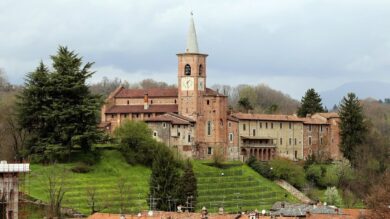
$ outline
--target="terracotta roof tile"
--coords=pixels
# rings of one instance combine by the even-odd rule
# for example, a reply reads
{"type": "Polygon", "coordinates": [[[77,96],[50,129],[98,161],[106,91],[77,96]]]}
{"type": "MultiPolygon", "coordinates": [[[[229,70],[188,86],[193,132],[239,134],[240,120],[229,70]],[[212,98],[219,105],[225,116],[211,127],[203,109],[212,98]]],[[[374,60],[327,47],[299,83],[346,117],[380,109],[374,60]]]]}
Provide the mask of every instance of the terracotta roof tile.
{"type": "Polygon", "coordinates": [[[325,125],[329,124],[328,122],[318,118],[302,118],[305,125],[306,124],[312,124],[325,125]]]}
{"type": "Polygon", "coordinates": [[[240,120],[231,115],[228,115],[227,118],[227,120],[236,122],[240,122],[238,121],[240,120]]]}
{"type": "Polygon", "coordinates": [[[208,96],[226,96],[212,89],[208,88],[206,88],[206,90],[205,95],[208,96]]]}
{"type": "Polygon", "coordinates": [[[188,118],[171,113],[168,113],[166,114],[151,118],[148,118],[144,121],[149,122],[169,122],[176,125],[189,125],[194,122],[193,120],[188,118]]]}
{"type": "Polygon", "coordinates": [[[115,97],[120,98],[143,98],[146,93],[150,97],[178,97],[178,89],[176,88],[152,88],[150,89],[123,89],[118,92],[115,96],[115,97]]]}
{"type": "Polygon", "coordinates": [[[108,110],[106,112],[107,114],[118,113],[165,113],[170,112],[177,113],[178,111],[178,105],[174,105],[172,104],[170,105],[149,105],[149,108],[145,110],[143,105],[117,105],[112,107],[108,110]]]}
{"type": "Polygon", "coordinates": [[[339,117],[338,113],[334,112],[329,112],[331,113],[315,113],[323,117],[328,119],[331,118],[339,118],[339,117]]]}
{"type": "Polygon", "coordinates": [[[234,117],[241,120],[256,120],[275,121],[286,121],[299,122],[303,122],[303,119],[305,118],[299,118],[293,115],[279,115],[263,114],[259,114],[241,113],[236,113],[232,115],[234,117]]]}

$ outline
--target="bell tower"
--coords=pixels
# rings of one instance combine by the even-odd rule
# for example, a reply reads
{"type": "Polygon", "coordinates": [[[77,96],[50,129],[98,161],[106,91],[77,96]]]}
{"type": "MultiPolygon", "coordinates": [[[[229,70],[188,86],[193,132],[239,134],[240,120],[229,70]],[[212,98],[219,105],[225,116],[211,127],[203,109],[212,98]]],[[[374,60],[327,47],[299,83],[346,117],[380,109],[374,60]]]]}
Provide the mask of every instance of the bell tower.
{"type": "Polygon", "coordinates": [[[184,53],[177,54],[178,58],[178,108],[179,114],[191,117],[195,119],[202,114],[203,110],[202,105],[203,97],[206,91],[206,62],[207,54],[203,54],[199,52],[195,26],[193,18],[193,14],[191,12],[190,24],[187,39],[187,43],[186,48],[184,53]]]}

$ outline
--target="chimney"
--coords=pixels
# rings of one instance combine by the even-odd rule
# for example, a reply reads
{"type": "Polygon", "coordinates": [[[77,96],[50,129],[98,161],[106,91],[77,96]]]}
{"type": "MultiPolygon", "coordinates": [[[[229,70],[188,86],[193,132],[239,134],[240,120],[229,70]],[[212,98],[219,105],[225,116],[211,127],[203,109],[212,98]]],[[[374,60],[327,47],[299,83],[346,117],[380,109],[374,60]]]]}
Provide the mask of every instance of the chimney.
{"type": "Polygon", "coordinates": [[[149,109],[148,94],[149,93],[145,93],[144,96],[144,110],[145,110],[149,109]]]}

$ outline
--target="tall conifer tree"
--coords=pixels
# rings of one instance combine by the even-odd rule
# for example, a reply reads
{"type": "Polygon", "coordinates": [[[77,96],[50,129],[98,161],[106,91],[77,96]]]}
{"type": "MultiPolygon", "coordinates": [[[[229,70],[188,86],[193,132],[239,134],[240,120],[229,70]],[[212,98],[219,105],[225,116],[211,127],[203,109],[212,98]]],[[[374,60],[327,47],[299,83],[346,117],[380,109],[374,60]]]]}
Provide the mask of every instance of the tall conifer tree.
{"type": "Polygon", "coordinates": [[[365,119],[362,107],[358,98],[354,93],[348,93],[346,97],[344,97],[340,104],[339,108],[340,122],[340,135],[341,139],[340,148],[345,158],[351,161],[352,164],[354,164],[354,158],[356,147],[364,143],[365,138],[367,133],[367,127],[365,124],[365,119]]]}
{"type": "Polygon", "coordinates": [[[73,147],[77,145],[82,148],[85,152],[89,151],[92,144],[100,135],[97,129],[98,117],[98,113],[102,102],[100,96],[91,94],[86,84],[86,80],[94,74],[90,70],[93,63],[87,63],[83,66],[82,59],[78,55],[64,47],[60,46],[57,54],[51,57],[53,70],[49,71],[47,67],[41,62],[35,72],[29,74],[26,81],[25,88],[19,98],[18,108],[20,124],[32,133],[33,137],[29,143],[31,153],[41,155],[45,158],[54,159],[63,158],[70,153],[73,147]]]}
{"type": "Polygon", "coordinates": [[[298,110],[297,114],[301,117],[306,117],[307,114],[311,114],[323,112],[325,111],[324,107],[322,105],[320,95],[312,88],[311,88],[307,90],[304,97],[302,97],[301,104],[301,105],[298,110]]]}

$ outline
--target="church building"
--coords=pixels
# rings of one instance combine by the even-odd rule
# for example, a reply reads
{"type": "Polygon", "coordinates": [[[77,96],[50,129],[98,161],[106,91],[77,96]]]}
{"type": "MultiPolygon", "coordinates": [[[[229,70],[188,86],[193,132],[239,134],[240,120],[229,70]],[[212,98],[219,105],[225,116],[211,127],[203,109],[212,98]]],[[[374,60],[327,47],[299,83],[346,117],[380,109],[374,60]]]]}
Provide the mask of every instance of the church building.
{"type": "MultiPolygon", "coordinates": [[[[125,120],[141,120],[146,122],[151,129],[154,138],[165,143],[166,145],[184,156],[199,159],[210,159],[214,153],[220,153],[230,160],[245,160],[250,156],[254,156],[261,160],[269,160],[277,156],[285,157],[296,160],[305,159],[311,152],[312,142],[305,144],[304,133],[306,124],[314,119],[310,118],[299,118],[295,116],[234,113],[228,113],[228,100],[227,96],[207,87],[207,55],[199,51],[196,32],[193,18],[191,17],[185,52],[177,54],[178,62],[177,74],[178,80],[177,88],[129,89],[120,86],[108,96],[101,112],[101,127],[110,133],[125,120]]],[[[317,115],[321,125],[328,127],[329,120],[323,116],[317,115]]],[[[326,129],[329,133],[334,130],[326,129]]]]}

